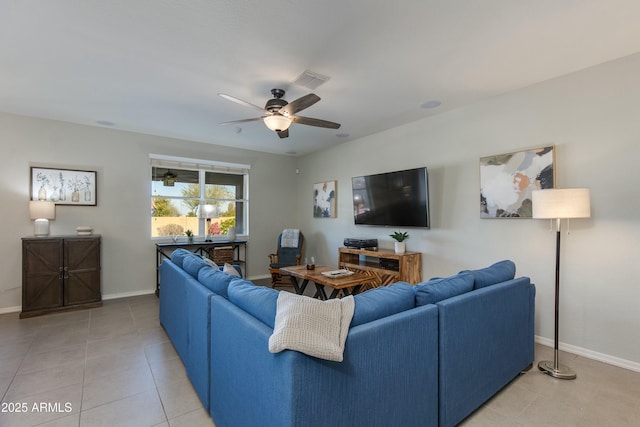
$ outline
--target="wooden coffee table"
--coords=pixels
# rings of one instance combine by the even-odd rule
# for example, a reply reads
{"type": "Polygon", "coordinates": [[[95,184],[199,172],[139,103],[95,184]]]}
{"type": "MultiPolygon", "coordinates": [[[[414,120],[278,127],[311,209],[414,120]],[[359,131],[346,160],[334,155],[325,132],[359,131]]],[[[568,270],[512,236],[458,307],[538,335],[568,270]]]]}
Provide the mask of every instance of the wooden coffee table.
{"type": "Polygon", "coordinates": [[[293,286],[297,294],[302,295],[309,282],[313,282],[316,288],[316,292],[313,298],[319,298],[323,300],[331,299],[337,297],[341,291],[345,296],[350,295],[354,295],[358,293],[363,284],[370,282],[372,278],[364,274],[357,272],[349,276],[335,277],[328,277],[320,273],[328,271],[335,270],[335,267],[316,265],[314,270],[308,270],[305,265],[297,265],[288,267],[280,268],[282,272],[289,275],[293,286]],[[324,287],[326,286],[332,288],[331,294],[327,296],[324,287]]]}

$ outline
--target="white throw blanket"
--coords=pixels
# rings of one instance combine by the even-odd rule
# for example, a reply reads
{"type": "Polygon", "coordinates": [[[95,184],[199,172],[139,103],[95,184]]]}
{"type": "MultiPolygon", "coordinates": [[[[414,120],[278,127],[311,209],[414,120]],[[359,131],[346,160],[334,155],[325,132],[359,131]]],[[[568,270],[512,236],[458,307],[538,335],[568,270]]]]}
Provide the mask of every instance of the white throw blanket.
{"type": "Polygon", "coordinates": [[[299,351],[308,355],[322,359],[341,362],[349,328],[354,312],[355,304],[353,296],[323,301],[301,295],[297,295],[286,291],[281,291],[278,296],[277,307],[274,329],[269,341],[269,351],[274,354],[287,349],[299,351]]]}
{"type": "Polygon", "coordinates": [[[297,248],[299,239],[299,229],[286,229],[282,231],[281,242],[281,247],[290,248],[297,248]]]}

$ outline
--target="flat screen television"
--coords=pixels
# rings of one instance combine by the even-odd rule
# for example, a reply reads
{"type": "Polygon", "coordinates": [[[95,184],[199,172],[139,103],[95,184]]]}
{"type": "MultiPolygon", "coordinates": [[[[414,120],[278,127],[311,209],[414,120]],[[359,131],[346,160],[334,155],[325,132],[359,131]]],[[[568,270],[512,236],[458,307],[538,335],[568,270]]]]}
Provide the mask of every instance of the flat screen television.
{"type": "Polygon", "coordinates": [[[355,225],[367,225],[429,228],[428,176],[426,167],[362,176],[352,177],[352,187],[355,225]]]}

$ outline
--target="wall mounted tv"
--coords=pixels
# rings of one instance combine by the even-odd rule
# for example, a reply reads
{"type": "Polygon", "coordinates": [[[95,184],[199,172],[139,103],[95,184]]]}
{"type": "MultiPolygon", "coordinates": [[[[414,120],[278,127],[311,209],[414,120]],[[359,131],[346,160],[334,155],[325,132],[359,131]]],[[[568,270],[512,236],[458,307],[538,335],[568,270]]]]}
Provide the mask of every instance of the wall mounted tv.
{"type": "Polygon", "coordinates": [[[352,189],[355,225],[368,225],[429,228],[428,176],[426,167],[414,169],[362,176],[352,178],[352,189]]]}

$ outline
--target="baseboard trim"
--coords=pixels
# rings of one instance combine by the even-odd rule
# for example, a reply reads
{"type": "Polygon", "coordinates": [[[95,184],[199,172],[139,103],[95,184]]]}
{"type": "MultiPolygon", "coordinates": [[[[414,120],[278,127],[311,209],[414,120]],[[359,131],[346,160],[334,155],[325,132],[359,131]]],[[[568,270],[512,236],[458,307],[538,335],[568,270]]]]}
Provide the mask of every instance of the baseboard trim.
{"type": "Polygon", "coordinates": [[[248,277],[247,280],[257,280],[271,278],[271,275],[267,274],[263,275],[259,275],[248,277]]]}
{"type": "Polygon", "coordinates": [[[118,293],[114,294],[103,295],[102,298],[104,300],[108,300],[124,298],[131,297],[146,295],[153,294],[155,293],[155,289],[150,289],[152,290],[146,290],[131,292],[118,293]]]}
{"type": "Polygon", "coordinates": [[[15,306],[13,307],[8,307],[0,308],[0,314],[7,314],[11,313],[20,312],[22,308],[21,306],[15,306]]]}
{"type": "MultiPolygon", "coordinates": [[[[102,300],[108,300],[139,296],[144,295],[154,294],[156,289],[150,289],[152,290],[147,290],[131,292],[120,293],[104,295],[102,296],[102,300]]],[[[15,306],[13,307],[6,307],[0,308],[0,314],[6,314],[18,312],[22,312],[22,306],[15,306]]]]}
{"type": "MultiPolygon", "coordinates": [[[[595,351],[563,343],[559,343],[559,349],[567,352],[605,363],[636,372],[640,372],[640,363],[597,352],[595,351]]],[[[550,339],[535,335],[535,342],[548,347],[554,347],[554,341],[550,339]]]]}

